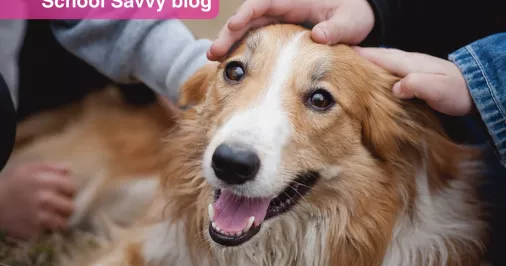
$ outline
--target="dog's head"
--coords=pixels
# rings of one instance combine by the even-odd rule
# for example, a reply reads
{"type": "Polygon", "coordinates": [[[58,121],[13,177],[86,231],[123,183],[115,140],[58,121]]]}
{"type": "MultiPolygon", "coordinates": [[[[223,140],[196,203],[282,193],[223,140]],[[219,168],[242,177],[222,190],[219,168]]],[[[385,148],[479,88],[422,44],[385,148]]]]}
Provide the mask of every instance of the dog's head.
{"type": "Polygon", "coordinates": [[[267,231],[287,219],[304,222],[314,218],[322,220],[326,218],[333,220],[334,226],[327,230],[328,241],[338,242],[337,233],[347,240],[351,248],[357,243],[371,248],[371,252],[382,253],[390,239],[397,215],[401,209],[409,207],[416,197],[415,178],[420,171],[429,173],[429,187],[435,191],[459,173],[458,163],[471,153],[447,140],[435,117],[425,104],[415,101],[398,101],[390,92],[397,78],[362,58],[349,47],[343,45],[327,46],[312,42],[309,31],[293,25],[274,25],[251,32],[233,49],[225,60],[218,64],[211,64],[202,69],[183,90],[199,103],[200,115],[196,118],[201,141],[195,145],[192,157],[198,159],[201,173],[212,187],[212,199],[207,198],[209,217],[209,236],[217,246],[236,246],[271,233],[267,231]],[[204,91],[206,97],[194,97],[204,91]]]}

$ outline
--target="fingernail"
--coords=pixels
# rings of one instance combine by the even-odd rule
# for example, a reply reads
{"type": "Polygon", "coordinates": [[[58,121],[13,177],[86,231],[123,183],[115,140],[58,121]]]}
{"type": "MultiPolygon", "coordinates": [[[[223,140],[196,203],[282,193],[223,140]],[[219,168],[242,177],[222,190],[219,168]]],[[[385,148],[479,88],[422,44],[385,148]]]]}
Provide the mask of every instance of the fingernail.
{"type": "Polygon", "coordinates": [[[211,46],[208,48],[208,52],[212,54],[214,49],[215,49],[216,43],[215,44],[216,40],[215,39],[215,43],[214,41],[211,46]]]}
{"type": "Polygon", "coordinates": [[[332,43],[330,39],[330,36],[327,30],[323,29],[320,30],[322,31],[324,35],[326,40],[327,40],[327,44],[326,42],[327,45],[331,45],[332,43]]]}
{"type": "Polygon", "coordinates": [[[399,81],[395,83],[392,90],[393,90],[393,94],[398,97],[402,97],[401,86],[401,82],[399,81]]]}
{"type": "Polygon", "coordinates": [[[320,28],[320,29],[323,33],[326,39],[329,40],[329,36],[327,30],[323,29],[320,28]]]}
{"type": "Polygon", "coordinates": [[[318,27],[317,30],[319,30],[321,33],[321,35],[322,33],[324,38],[327,42],[328,45],[330,42],[329,36],[327,31],[321,27],[318,27]]]}

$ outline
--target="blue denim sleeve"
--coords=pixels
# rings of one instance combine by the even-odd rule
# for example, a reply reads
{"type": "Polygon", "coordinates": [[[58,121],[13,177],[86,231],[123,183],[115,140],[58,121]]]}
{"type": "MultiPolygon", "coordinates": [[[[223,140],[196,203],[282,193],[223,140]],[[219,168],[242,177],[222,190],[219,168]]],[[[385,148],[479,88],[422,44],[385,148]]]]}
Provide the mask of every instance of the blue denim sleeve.
{"type": "Polygon", "coordinates": [[[466,80],[469,90],[480,116],[487,128],[488,132],[500,158],[502,165],[506,167],[506,33],[499,33],[484,38],[474,42],[454,52],[449,55],[449,60],[455,63],[458,67],[466,80]]]}

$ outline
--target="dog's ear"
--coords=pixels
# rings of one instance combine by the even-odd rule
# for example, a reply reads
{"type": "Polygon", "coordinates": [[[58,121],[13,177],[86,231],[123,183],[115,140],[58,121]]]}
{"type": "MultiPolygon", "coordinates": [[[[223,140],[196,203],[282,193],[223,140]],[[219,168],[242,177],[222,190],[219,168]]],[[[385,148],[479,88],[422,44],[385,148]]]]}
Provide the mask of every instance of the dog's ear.
{"type": "MultiPolygon", "coordinates": [[[[362,142],[374,157],[385,160],[396,160],[410,153],[407,151],[412,148],[418,148],[424,145],[422,142],[424,132],[423,121],[437,121],[434,119],[425,117],[431,113],[426,107],[424,103],[418,100],[401,100],[394,96],[392,91],[393,85],[400,79],[390,74],[379,70],[374,70],[374,75],[368,83],[369,87],[363,98],[363,110],[366,110],[362,115],[362,142]]],[[[435,127],[438,125],[429,125],[435,127]]]]}
{"type": "Polygon", "coordinates": [[[180,90],[180,98],[177,104],[181,107],[186,107],[190,106],[197,105],[204,102],[209,85],[213,76],[217,70],[219,63],[215,62],[210,62],[202,67],[185,82],[182,86],[180,90]]]}
{"type": "Polygon", "coordinates": [[[414,140],[409,127],[413,126],[409,117],[400,100],[394,98],[391,89],[397,78],[387,75],[378,77],[374,82],[369,83],[370,88],[367,89],[362,102],[364,111],[361,116],[362,130],[362,141],[364,145],[371,153],[375,157],[386,160],[393,155],[399,153],[404,145],[414,140]]]}
{"type": "Polygon", "coordinates": [[[425,158],[428,165],[447,177],[453,176],[459,166],[459,162],[466,161],[479,157],[480,153],[473,149],[456,144],[448,138],[435,112],[426,103],[419,99],[400,100],[394,96],[391,89],[397,78],[387,77],[374,88],[368,91],[367,100],[363,102],[365,112],[362,118],[362,142],[373,156],[380,159],[394,161],[402,160],[411,155],[425,158]]]}

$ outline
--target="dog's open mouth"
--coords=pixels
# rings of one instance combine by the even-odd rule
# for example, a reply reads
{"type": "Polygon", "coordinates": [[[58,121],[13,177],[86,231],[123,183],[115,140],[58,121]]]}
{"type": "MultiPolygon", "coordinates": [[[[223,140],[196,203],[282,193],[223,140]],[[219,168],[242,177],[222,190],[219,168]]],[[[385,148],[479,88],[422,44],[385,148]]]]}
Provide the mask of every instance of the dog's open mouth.
{"type": "Polygon", "coordinates": [[[286,212],[296,205],[301,198],[315,185],[319,175],[315,172],[311,171],[304,174],[299,175],[297,179],[293,182],[282,192],[274,198],[249,198],[237,195],[228,190],[215,190],[215,203],[209,205],[209,216],[211,221],[209,227],[209,233],[212,240],[221,245],[226,246],[238,246],[248,241],[259,232],[263,222],[286,212]]]}

